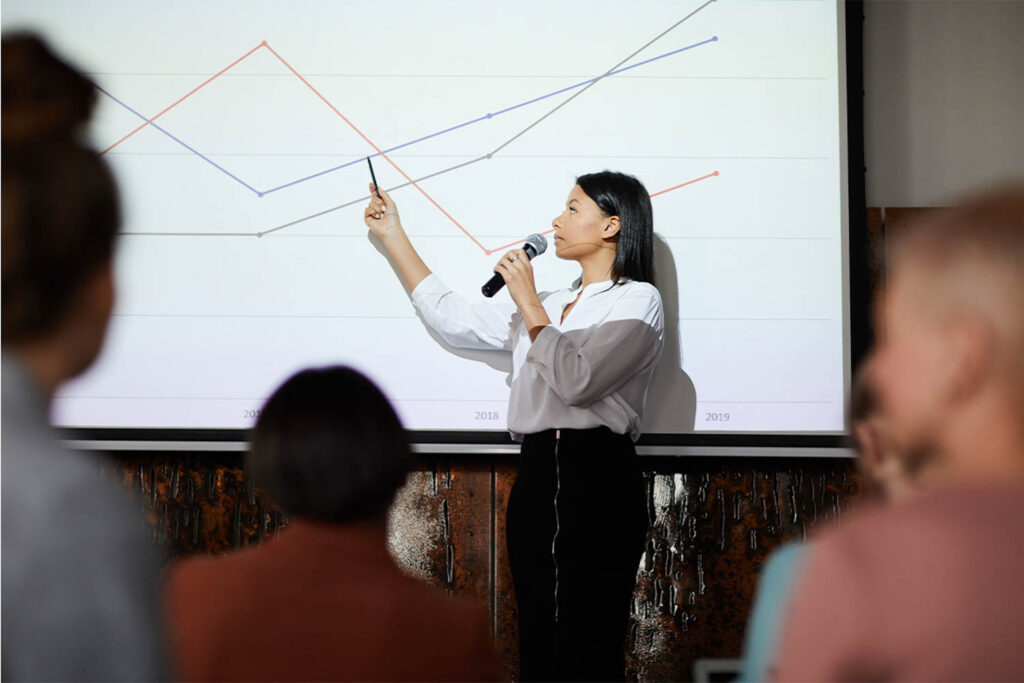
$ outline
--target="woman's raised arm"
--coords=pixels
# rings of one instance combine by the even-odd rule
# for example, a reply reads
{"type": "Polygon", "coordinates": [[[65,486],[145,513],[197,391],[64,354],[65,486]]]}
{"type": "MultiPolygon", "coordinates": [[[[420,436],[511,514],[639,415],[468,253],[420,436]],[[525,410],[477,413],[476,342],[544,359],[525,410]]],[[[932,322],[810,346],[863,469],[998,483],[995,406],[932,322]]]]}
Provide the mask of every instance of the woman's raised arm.
{"type": "Polygon", "coordinates": [[[374,184],[370,183],[371,200],[364,212],[364,221],[368,227],[381,241],[390,256],[407,288],[411,293],[431,272],[414,247],[402,227],[397,207],[387,192],[376,188],[374,184]],[[380,196],[376,196],[379,190],[380,196]]]}

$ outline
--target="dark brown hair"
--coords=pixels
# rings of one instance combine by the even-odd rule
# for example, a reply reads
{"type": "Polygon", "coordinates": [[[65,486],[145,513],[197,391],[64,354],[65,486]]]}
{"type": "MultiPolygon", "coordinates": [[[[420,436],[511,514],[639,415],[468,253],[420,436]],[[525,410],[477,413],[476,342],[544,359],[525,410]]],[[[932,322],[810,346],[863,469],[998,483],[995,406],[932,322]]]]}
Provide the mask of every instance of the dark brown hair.
{"type": "Polygon", "coordinates": [[[64,317],[78,287],[101,266],[112,259],[120,218],[116,187],[111,172],[98,154],[79,143],[77,138],[91,112],[96,96],[91,81],[58,57],[38,38],[27,34],[2,38],[2,102],[3,106],[2,173],[2,334],[4,344],[17,343],[49,332],[64,317]]]}

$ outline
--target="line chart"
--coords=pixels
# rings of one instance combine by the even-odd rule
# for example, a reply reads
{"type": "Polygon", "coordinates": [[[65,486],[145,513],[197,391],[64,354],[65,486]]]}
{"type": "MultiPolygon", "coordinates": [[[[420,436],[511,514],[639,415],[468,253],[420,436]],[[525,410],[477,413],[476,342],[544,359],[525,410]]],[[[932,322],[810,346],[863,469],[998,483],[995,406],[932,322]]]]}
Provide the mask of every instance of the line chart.
{"type": "MultiPolygon", "coordinates": [[[[155,122],[196,93],[260,50],[265,48],[375,150],[369,157],[382,157],[406,179],[405,183],[387,188],[388,192],[413,185],[451,222],[488,255],[508,246],[488,249],[445,209],[419,186],[421,181],[488,159],[523,133],[518,134],[495,150],[471,160],[413,180],[387,155],[391,153],[494,118],[564,93],[592,85],[604,78],[620,74],[687,51],[717,42],[718,35],[621,68],[614,68],[605,74],[578,82],[443,129],[381,150],[303,76],[297,71],[265,40],[149,118],[101,86],[96,87],[101,93],[144,122],[104,149],[100,154],[107,154],[149,125],[260,198],[360,163],[362,158],[347,162],[285,183],[265,190],[259,190],[188,143],[155,122]]],[[[250,234],[261,237],[326,214],[368,200],[368,195],[287,223],[250,234]]],[[[652,197],[718,174],[717,172],[653,194],[652,197]]]]}
{"type": "MultiPolygon", "coordinates": [[[[162,109],[157,115],[148,118],[102,87],[96,86],[100,92],[139,118],[143,119],[143,123],[104,149],[100,154],[106,154],[145,128],[151,126],[261,198],[267,195],[351,166],[359,161],[353,161],[261,191],[257,189],[198,150],[154,122],[261,49],[266,49],[372,149],[371,157],[381,157],[403,177],[406,182],[387,191],[411,185],[470,240],[487,255],[508,247],[488,249],[471,232],[420,185],[423,180],[450,172],[484,159],[490,159],[584,92],[606,78],[718,41],[717,35],[625,67],[628,61],[716,1],[707,1],[645,43],[600,75],[476,118],[385,150],[373,141],[265,40],[162,109]],[[476,159],[414,179],[389,156],[390,152],[419,143],[527,106],[573,90],[571,95],[520,131],[489,152],[476,159]]],[[[258,238],[366,199],[361,199],[256,233],[258,238]]],[[[685,182],[670,189],[676,189],[705,178],[685,182]]],[[[705,177],[718,176],[717,171],[705,177]]]]}
{"type": "MultiPolygon", "coordinates": [[[[512,309],[508,293],[487,304],[478,291],[485,268],[529,233],[546,233],[580,174],[614,169],[641,178],[654,206],[654,261],[664,308],[666,350],[649,391],[643,431],[664,436],[689,431],[833,432],[841,428],[844,390],[844,172],[841,15],[839,2],[656,0],[624,4],[520,0],[515,7],[461,0],[439,3],[246,0],[246,11],[205,0],[129,4],[118,0],[4,0],[4,28],[38,29],[81,65],[98,86],[95,118],[85,133],[109,164],[121,191],[123,221],[116,272],[119,295],[105,351],[96,367],[57,395],[52,419],[67,426],[246,429],[272,387],[301,368],[343,364],[365,373],[392,399],[407,429],[479,433],[506,428],[509,371],[505,355],[453,349],[430,337],[379,242],[369,239],[361,217],[371,192],[365,158],[372,159],[381,188],[393,193],[412,242],[433,273],[470,304],[512,309]]],[[[579,278],[578,262],[547,257],[534,270],[538,291],[560,290],[579,278]]]]}
{"type": "MultiPolygon", "coordinates": [[[[153,117],[148,118],[125,102],[102,87],[97,87],[101,93],[144,122],[103,150],[100,154],[106,154],[145,128],[150,125],[195,155],[214,166],[259,197],[265,196],[340,170],[362,162],[362,158],[331,167],[264,190],[259,190],[246,183],[164,128],[152,123],[165,114],[261,49],[266,48],[278,57],[267,42],[263,41],[163,109],[153,117]]],[[[494,118],[593,83],[604,77],[599,76],[581,81],[527,100],[510,105],[474,118],[384,149],[381,153],[388,154],[494,118]]],[[[614,76],[719,40],[717,35],[712,37],[610,72],[607,76],[614,76]]],[[[377,157],[380,153],[374,152],[370,157],[377,157]]]]}

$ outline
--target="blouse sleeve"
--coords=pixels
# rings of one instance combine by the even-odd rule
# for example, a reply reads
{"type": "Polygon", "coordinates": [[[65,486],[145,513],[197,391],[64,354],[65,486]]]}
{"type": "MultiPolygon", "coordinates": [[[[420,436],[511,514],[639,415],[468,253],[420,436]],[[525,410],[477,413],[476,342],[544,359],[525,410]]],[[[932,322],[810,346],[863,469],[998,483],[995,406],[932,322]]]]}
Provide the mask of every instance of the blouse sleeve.
{"type": "Polygon", "coordinates": [[[556,394],[569,406],[585,407],[617,391],[628,381],[657,361],[663,345],[663,320],[660,296],[652,285],[637,294],[625,295],[616,302],[608,318],[597,329],[589,330],[584,341],[577,341],[573,331],[562,332],[550,324],[539,332],[526,357],[556,394]]]}
{"type": "Polygon", "coordinates": [[[430,274],[414,289],[411,296],[414,306],[426,323],[453,347],[490,350],[511,350],[514,331],[517,321],[516,310],[513,304],[505,305],[499,302],[483,301],[471,304],[448,287],[436,275],[430,274]]]}

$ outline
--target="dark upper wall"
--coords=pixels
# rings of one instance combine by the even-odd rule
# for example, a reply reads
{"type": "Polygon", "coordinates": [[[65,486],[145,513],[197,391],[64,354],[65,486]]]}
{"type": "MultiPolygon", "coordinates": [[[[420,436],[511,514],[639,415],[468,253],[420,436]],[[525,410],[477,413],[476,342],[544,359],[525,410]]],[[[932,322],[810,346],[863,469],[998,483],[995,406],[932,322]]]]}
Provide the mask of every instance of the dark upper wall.
{"type": "Polygon", "coordinates": [[[1020,87],[1024,66],[1024,0],[866,0],[864,7],[864,110],[867,204],[878,206],[941,206],[974,189],[1013,177],[1024,181],[1024,87],[1020,87]]]}

